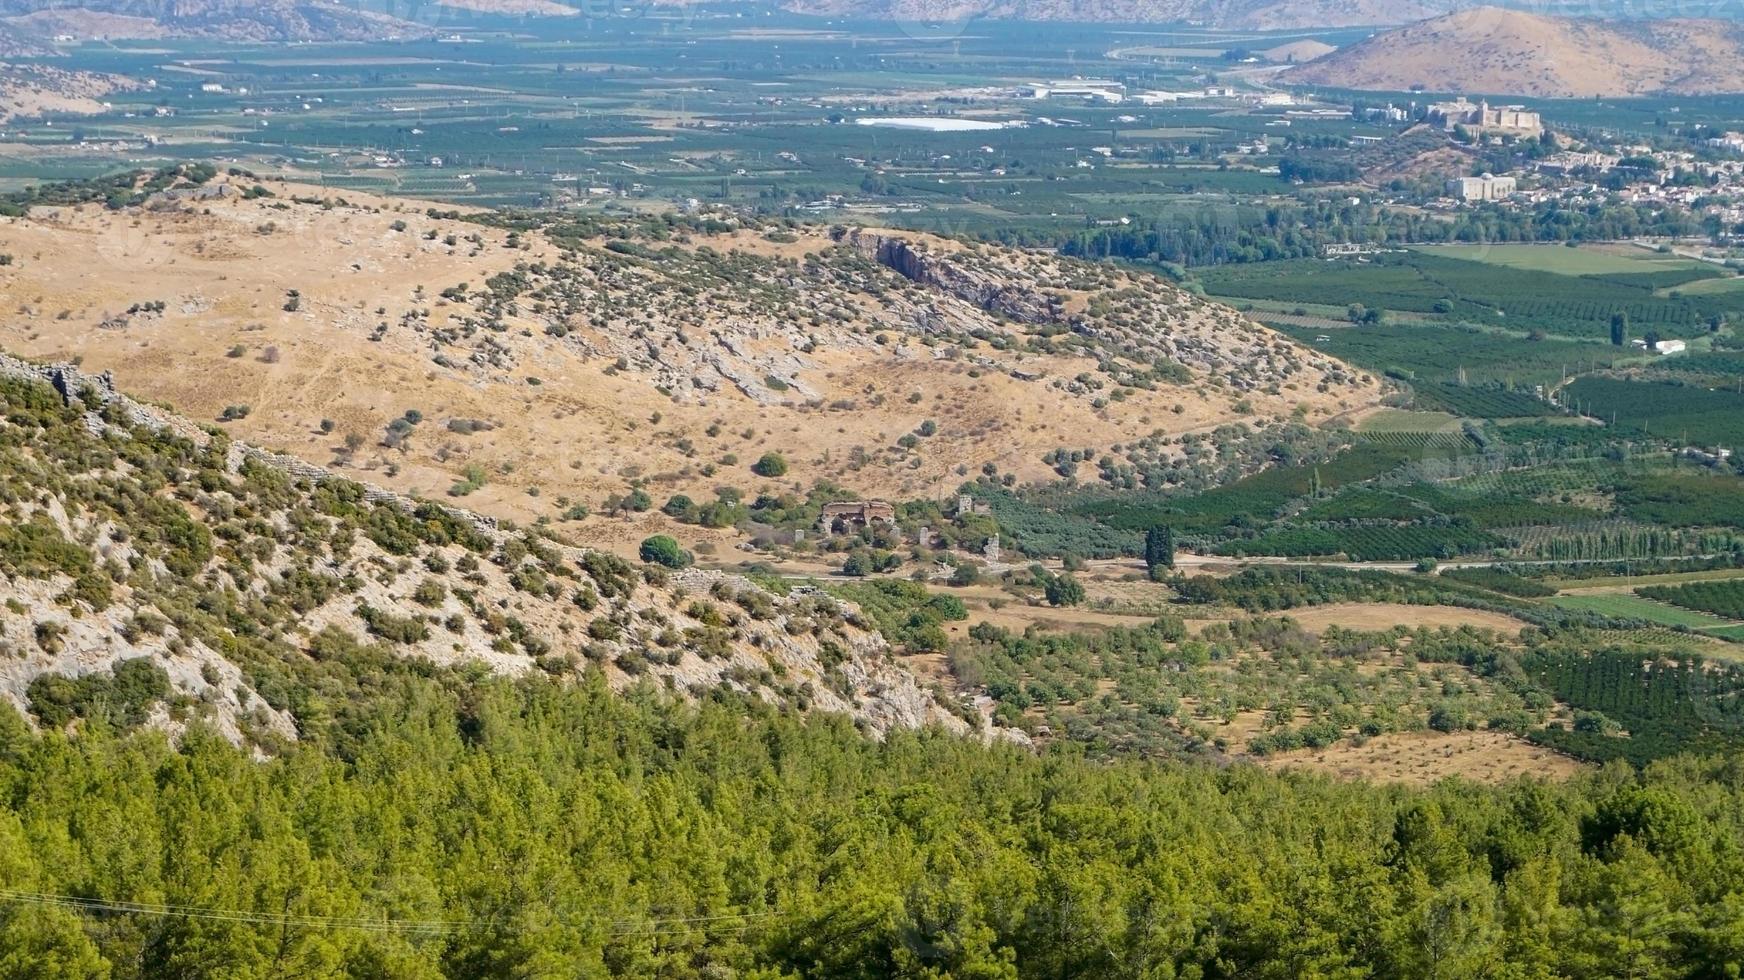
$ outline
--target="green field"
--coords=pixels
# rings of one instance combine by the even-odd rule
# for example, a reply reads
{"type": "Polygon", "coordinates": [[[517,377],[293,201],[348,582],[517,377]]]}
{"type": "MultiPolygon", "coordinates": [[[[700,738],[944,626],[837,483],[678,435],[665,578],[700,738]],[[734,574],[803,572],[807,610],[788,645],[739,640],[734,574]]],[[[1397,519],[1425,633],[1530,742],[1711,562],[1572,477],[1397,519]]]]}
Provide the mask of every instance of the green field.
{"type": "Polygon", "coordinates": [[[1358,426],[1358,432],[1374,435],[1398,433],[1460,433],[1459,418],[1446,413],[1394,409],[1382,409],[1365,418],[1358,426]]]}
{"type": "Polygon", "coordinates": [[[1497,330],[1423,323],[1331,327],[1299,326],[1281,323],[1273,327],[1307,345],[1378,374],[1392,374],[1422,381],[1455,381],[1463,373],[1469,384],[1498,383],[1505,385],[1550,385],[1577,371],[1610,367],[1638,359],[1637,355],[1604,344],[1550,339],[1534,340],[1497,330]]]}
{"type": "MultiPolygon", "coordinates": [[[[1358,260],[1299,259],[1226,265],[1197,272],[1207,294],[1231,302],[1308,303],[1383,311],[1392,319],[1482,327],[1511,334],[1520,341],[1550,339],[1608,342],[1612,315],[1626,313],[1636,337],[1652,330],[1666,337],[1696,338],[1707,333],[1711,320],[1744,313],[1744,291],[1671,297],[1660,290],[1721,272],[1700,262],[1666,268],[1666,262],[1637,261],[1626,271],[1575,275],[1455,257],[1439,249],[1418,249],[1378,254],[1358,260]]],[[[1628,261],[1598,253],[1594,263],[1628,261]]],[[[1462,362],[1441,360],[1443,372],[1462,362]]],[[[1580,249],[1552,249],[1571,253],[1576,261],[1580,249]]],[[[1592,358],[1614,356],[1593,351],[1592,358]]]]}
{"type": "MultiPolygon", "coordinates": [[[[1727,277],[1713,277],[1678,286],[1675,290],[1683,294],[1696,296],[1733,293],[1744,290],[1744,276],[1729,276],[1727,277]]],[[[1671,290],[1662,290],[1667,293],[1671,290]]]]}
{"type": "Polygon", "coordinates": [[[1517,269],[1552,273],[1564,276],[1597,276],[1662,271],[1692,272],[1692,277],[1708,275],[1713,266],[1699,261],[1625,246],[1588,246],[1571,248],[1558,244],[1464,244],[1418,247],[1423,253],[1441,257],[1486,263],[1517,269]]]}
{"type": "Polygon", "coordinates": [[[1637,619],[1669,626],[1703,630],[1732,627],[1734,624],[1720,618],[1654,601],[1631,594],[1601,594],[1597,595],[1563,595],[1546,600],[1562,608],[1593,612],[1616,618],[1637,619]]]}

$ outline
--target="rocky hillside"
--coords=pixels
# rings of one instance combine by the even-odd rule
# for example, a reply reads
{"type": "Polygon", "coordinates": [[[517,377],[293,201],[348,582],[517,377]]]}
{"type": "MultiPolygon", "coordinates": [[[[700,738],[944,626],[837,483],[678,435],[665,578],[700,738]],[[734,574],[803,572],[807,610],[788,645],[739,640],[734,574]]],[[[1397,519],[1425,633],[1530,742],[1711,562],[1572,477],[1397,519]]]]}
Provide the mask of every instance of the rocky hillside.
{"type": "MultiPolygon", "coordinates": [[[[478,213],[191,170],[41,190],[0,219],[0,253],[14,257],[0,283],[0,306],[17,312],[0,326],[0,347],[46,362],[81,358],[90,370],[114,370],[121,386],[251,441],[329,465],[345,475],[526,523],[544,519],[576,538],[632,556],[645,535],[672,528],[660,512],[621,506],[634,487],[658,502],[680,493],[707,502],[727,491],[746,503],[807,493],[824,482],[888,500],[945,499],[984,471],[1026,482],[1058,479],[1046,457],[1062,450],[1146,470],[1145,486],[1169,486],[1193,473],[1206,456],[1275,442],[1260,434],[1282,425],[1316,425],[1379,401],[1378,381],[1142,270],[910,233],[756,221],[728,212],[642,218],[478,213]],[[771,453],[783,461],[779,468],[754,466],[771,453]]],[[[730,548],[745,539],[723,526],[685,529],[686,544],[730,548]]]]}
{"type": "Polygon", "coordinates": [[[47,114],[94,114],[104,111],[103,98],[111,93],[136,89],[140,84],[123,76],[66,70],[38,65],[21,66],[0,64],[0,123],[47,114]]]}
{"type": "Polygon", "coordinates": [[[1485,6],[1433,19],[1379,35],[1290,71],[1291,82],[1364,90],[1486,94],[1541,98],[1567,98],[1718,94],[1744,91],[1744,31],[1735,21],[1683,20],[1620,22],[1546,16],[1485,6]]]}
{"type": "Polygon", "coordinates": [[[723,689],[788,708],[846,713],[871,732],[935,723],[960,731],[969,729],[898,665],[855,607],[820,593],[766,588],[739,577],[642,565],[568,545],[540,528],[524,529],[341,479],[303,462],[258,450],[116,393],[109,379],[0,357],[0,695],[49,727],[68,725],[95,713],[176,731],[199,718],[235,740],[272,752],[314,726],[342,724],[348,686],[389,682],[394,671],[447,665],[509,675],[543,673],[561,680],[598,668],[619,688],[643,683],[692,698],[723,689]]]}
{"type": "Polygon", "coordinates": [[[373,40],[426,35],[429,30],[411,22],[332,0],[174,0],[85,0],[76,4],[59,0],[0,0],[0,27],[20,38],[51,38],[65,33],[80,38],[113,39],[188,36],[240,41],[312,41],[373,40]]]}

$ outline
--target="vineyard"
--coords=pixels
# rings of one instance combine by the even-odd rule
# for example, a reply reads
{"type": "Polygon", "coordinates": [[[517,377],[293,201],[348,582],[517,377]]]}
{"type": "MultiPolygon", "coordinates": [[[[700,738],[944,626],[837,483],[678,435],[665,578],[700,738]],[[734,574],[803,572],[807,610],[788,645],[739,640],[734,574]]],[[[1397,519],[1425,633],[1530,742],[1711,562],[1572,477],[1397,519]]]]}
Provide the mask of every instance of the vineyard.
{"type": "Polygon", "coordinates": [[[1532,385],[1557,383],[1571,372],[1609,368],[1631,355],[1609,345],[1549,339],[1533,340],[1489,329],[1424,323],[1382,324],[1323,329],[1281,324],[1272,325],[1297,341],[1369,371],[1424,382],[1455,382],[1462,372],[1470,384],[1532,385]]]}
{"type": "Polygon", "coordinates": [[[1631,620],[1690,630],[1704,630],[1728,625],[1727,621],[1702,613],[1678,608],[1636,595],[1624,593],[1617,594],[1601,593],[1594,594],[1560,595],[1547,600],[1552,604],[1565,609],[1595,613],[1612,619],[1631,620]]]}
{"type": "Polygon", "coordinates": [[[1451,483],[1419,483],[1400,488],[1397,492],[1438,513],[1466,519],[1479,528],[1493,529],[1563,525],[1592,521],[1602,517],[1597,512],[1577,505],[1537,499],[1535,494],[1544,492],[1524,482],[1516,482],[1510,473],[1504,488],[1496,479],[1484,477],[1470,481],[1451,483]]]}
{"type": "Polygon", "coordinates": [[[1640,522],[1678,528],[1701,527],[1744,527],[1744,479],[1703,469],[1674,470],[1622,475],[1611,490],[1622,515],[1640,522]]]}
{"type": "Polygon", "coordinates": [[[1408,522],[1433,516],[1433,510],[1416,501],[1395,492],[1367,487],[1352,487],[1330,498],[1313,502],[1297,515],[1297,519],[1306,523],[1332,523],[1356,521],[1385,521],[1408,522]]]}
{"type": "Polygon", "coordinates": [[[1737,390],[1737,386],[1744,381],[1744,351],[1716,351],[1704,353],[1694,353],[1657,362],[1652,366],[1655,374],[1699,377],[1708,380],[1714,386],[1730,386],[1737,390]]]}
{"type": "Polygon", "coordinates": [[[1221,299],[1293,303],[1311,295],[1317,304],[1391,311],[1450,323],[1469,322],[1524,333],[1533,331],[1574,338],[1608,338],[1612,314],[1625,313],[1636,330],[1688,338],[1706,333],[1710,319],[1735,312],[1744,302],[1744,297],[1723,292],[1657,296],[1654,290],[1694,280],[1695,276],[1673,279],[1683,273],[1659,272],[1575,276],[1414,252],[1376,256],[1365,262],[1303,259],[1213,268],[1199,273],[1207,293],[1221,299]]]}
{"type": "Polygon", "coordinates": [[[1694,282],[1725,277],[1726,273],[1710,265],[1637,273],[1615,273],[1593,276],[1611,283],[1651,292],[1672,289],[1694,282]]]}
{"type": "Polygon", "coordinates": [[[1289,526],[1267,531],[1255,537],[1224,542],[1215,549],[1217,554],[1230,557],[1265,555],[1288,557],[1344,557],[1351,561],[1404,561],[1425,558],[1448,559],[1496,547],[1502,543],[1501,539],[1466,523],[1429,521],[1410,524],[1387,523],[1307,526],[1289,526]]]}
{"type": "Polygon", "coordinates": [[[1414,385],[1417,406],[1422,409],[1442,411],[1466,418],[1497,419],[1543,417],[1563,414],[1562,410],[1531,392],[1494,385],[1473,386],[1431,382],[1414,385]]]}
{"type": "Polygon", "coordinates": [[[1434,455],[1438,456],[1455,455],[1471,451],[1472,439],[1463,429],[1457,431],[1440,429],[1433,431],[1416,430],[1364,431],[1360,435],[1363,442],[1409,451],[1409,455],[1418,456],[1434,455]]]}
{"type": "Polygon", "coordinates": [[[1612,377],[1583,377],[1564,388],[1564,403],[1583,414],[1600,419],[1620,433],[1670,440],[1680,445],[1709,446],[1744,446],[1744,393],[1683,384],[1628,380],[1612,377]]]}
{"type": "Polygon", "coordinates": [[[1648,586],[1637,590],[1639,595],[1683,608],[1712,614],[1728,620],[1744,620],[1744,578],[1718,581],[1697,582],[1673,586],[1648,586]]]}

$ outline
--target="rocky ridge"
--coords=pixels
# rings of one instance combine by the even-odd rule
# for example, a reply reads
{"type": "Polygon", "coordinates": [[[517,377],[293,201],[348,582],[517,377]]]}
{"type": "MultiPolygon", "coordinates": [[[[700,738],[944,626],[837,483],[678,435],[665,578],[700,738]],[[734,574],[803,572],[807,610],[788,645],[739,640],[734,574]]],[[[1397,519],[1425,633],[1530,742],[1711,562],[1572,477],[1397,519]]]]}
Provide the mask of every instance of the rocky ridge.
{"type": "Polygon", "coordinates": [[[8,612],[0,617],[0,695],[25,708],[62,686],[142,658],[162,670],[169,687],[152,720],[173,733],[197,718],[264,752],[295,738],[306,721],[283,695],[282,678],[367,645],[385,656],[513,674],[542,670],[562,679],[597,665],[618,688],[646,681],[692,698],[723,687],[784,707],[848,714],[870,733],[931,724],[966,733],[965,711],[944,705],[891,657],[890,648],[851,605],[809,589],[778,596],[740,576],[695,570],[665,574],[480,516],[334,477],[319,466],[234,441],[115,391],[112,380],[65,365],[43,366],[0,355],[0,386],[7,420],[0,424],[0,479],[6,526],[0,586],[8,612]]]}

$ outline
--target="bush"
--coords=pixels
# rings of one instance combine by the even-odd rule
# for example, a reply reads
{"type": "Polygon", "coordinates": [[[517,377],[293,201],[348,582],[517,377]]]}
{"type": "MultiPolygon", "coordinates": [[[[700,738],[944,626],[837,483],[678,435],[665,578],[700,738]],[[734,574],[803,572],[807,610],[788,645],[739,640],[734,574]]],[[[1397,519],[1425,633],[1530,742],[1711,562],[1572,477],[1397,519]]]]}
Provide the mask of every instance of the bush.
{"type": "Polygon", "coordinates": [[[1046,598],[1051,606],[1077,606],[1085,600],[1086,594],[1083,586],[1069,573],[1047,579],[1044,589],[1046,598]]]}
{"type": "Polygon", "coordinates": [[[147,657],[118,661],[108,674],[94,673],[75,678],[57,674],[42,674],[30,683],[27,693],[30,710],[49,728],[62,728],[75,718],[94,720],[122,729],[134,727],[147,720],[151,706],[171,695],[172,689],[167,672],[147,657]]]}
{"type": "Polygon", "coordinates": [[[694,522],[697,518],[698,509],[694,501],[685,494],[674,494],[662,508],[662,512],[666,515],[682,522],[694,522]]]}
{"type": "Polygon", "coordinates": [[[753,472],[766,478],[778,478],[784,476],[788,471],[788,465],[786,461],[779,453],[770,452],[763,455],[752,467],[753,472]]]}
{"type": "Polygon", "coordinates": [[[420,619],[396,616],[365,604],[361,604],[355,610],[356,614],[364,623],[369,633],[390,642],[404,644],[421,642],[429,638],[427,625],[420,619]]]}
{"type": "Polygon", "coordinates": [[[689,566],[694,558],[682,549],[674,538],[664,535],[656,535],[646,539],[640,544],[639,555],[644,562],[655,564],[674,569],[681,569],[689,566]]]}

